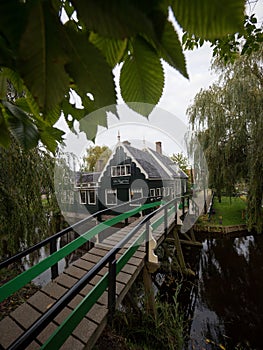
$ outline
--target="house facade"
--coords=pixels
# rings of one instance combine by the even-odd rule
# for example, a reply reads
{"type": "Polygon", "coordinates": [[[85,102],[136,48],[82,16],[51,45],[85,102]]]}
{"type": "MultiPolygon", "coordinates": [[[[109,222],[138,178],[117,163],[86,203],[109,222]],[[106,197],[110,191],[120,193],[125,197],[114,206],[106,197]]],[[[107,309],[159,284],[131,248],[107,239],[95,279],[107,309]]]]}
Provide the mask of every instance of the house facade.
{"type": "Polygon", "coordinates": [[[154,201],[162,199],[168,200],[185,193],[187,189],[187,176],[178,166],[162,153],[160,141],[156,143],[156,149],[146,148],[142,150],[131,146],[127,140],[123,142],[118,142],[106,164],[101,172],[89,173],[79,173],[76,180],[74,201],[76,201],[75,206],[81,211],[80,207],[87,209],[90,213],[94,213],[105,208],[110,208],[123,203],[129,203],[129,207],[133,207],[142,203],[154,201]]]}

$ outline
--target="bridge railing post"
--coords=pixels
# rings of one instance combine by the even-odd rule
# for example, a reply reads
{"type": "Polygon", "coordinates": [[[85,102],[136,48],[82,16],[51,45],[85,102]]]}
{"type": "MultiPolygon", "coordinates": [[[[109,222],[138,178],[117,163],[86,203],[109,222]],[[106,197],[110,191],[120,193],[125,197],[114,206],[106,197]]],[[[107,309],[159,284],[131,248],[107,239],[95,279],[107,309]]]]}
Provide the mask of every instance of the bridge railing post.
{"type": "Polygon", "coordinates": [[[165,206],[164,211],[164,232],[165,236],[167,236],[168,228],[168,210],[167,206],[165,206]]]}
{"type": "Polygon", "coordinates": [[[108,318],[109,324],[112,324],[113,320],[114,313],[116,308],[116,265],[117,261],[116,256],[115,254],[110,261],[109,264],[109,279],[108,298],[108,304],[109,316],[108,318]]]}
{"type": "MultiPolygon", "coordinates": [[[[58,263],[55,263],[55,264],[51,266],[51,278],[52,280],[56,278],[59,275],[58,270],[58,263]]],[[[57,250],[57,241],[56,239],[52,239],[50,242],[50,255],[56,252],[57,250]]]]}
{"type": "Polygon", "coordinates": [[[185,198],[183,195],[182,200],[183,205],[182,208],[182,212],[183,218],[184,220],[185,214],[185,198]]]}

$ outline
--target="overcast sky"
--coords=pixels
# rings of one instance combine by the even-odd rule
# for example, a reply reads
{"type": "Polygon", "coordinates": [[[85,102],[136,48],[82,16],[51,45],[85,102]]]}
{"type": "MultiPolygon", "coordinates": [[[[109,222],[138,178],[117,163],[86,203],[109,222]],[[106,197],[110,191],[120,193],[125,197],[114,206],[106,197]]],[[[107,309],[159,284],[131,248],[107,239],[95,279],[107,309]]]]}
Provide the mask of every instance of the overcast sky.
{"type": "MultiPolygon", "coordinates": [[[[195,96],[200,90],[208,88],[212,83],[216,81],[217,77],[211,70],[212,49],[206,43],[204,46],[193,51],[186,51],[185,54],[189,80],[184,78],[179,72],[164,63],[165,79],[165,85],[163,94],[158,104],[154,114],[148,121],[144,118],[138,116],[122,105],[120,94],[118,100],[122,106],[121,120],[114,117],[109,117],[109,129],[100,128],[96,140],[96,144],[112,147],[116,144],[118,131],[120,131],[121,140],[138,140],[142,143],[148,143],[153,144],[157,141],[162,141],[164,153],[168,155],[180,151],[184,151],[180,147],[181,139],[178,135],[183,133],[188,125],[188,121],[186,111],[190,104],[192,104],[195,96]]],[[[71,151],[79,143],[78,152],[83,153],[88,146],[94,144],[86,141],[82,136],[77,139],[73,137],[70,146],[71,151]]],[[[259,0],[256,5],[252,4],[249,12],[252,13],[256,12],[257,17],[262,25],[263,19],[263,0],[259,0]]],[[[119,68],[114,71],[117,82],[119,75],[119,68]]],[[[180,29],[175,23],[176,29],[181,37],[182,33],[180,29]]]]}

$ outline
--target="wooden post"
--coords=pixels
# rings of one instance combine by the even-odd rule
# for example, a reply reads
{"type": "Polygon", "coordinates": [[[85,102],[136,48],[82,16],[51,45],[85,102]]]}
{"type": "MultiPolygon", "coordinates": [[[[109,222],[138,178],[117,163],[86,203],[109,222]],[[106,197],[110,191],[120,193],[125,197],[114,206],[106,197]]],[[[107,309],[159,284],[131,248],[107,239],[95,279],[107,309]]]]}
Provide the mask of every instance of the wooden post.
{"type": "Polygon", "coordinates": [[[195,274],[190,268],[186,268],[186,266],[182,250],[181,245],[181,244],[176,227],[174,230],[173,228],[173,233],[175,245],[179,261],[180,266],[182,270],[182,272],[188,275],[195,275],[195,274]]]}
{"type": "Polygon", "coordinates": [[[175,245],[179,261],[180,267],[182,268],[183,272],[186,272],[187,269],[186,268],[185,262],[181,246],[178,234],[176,227],[174,230],[173,228],[173,233],[175,245]]]}
{"type": "Polygon", "coordinates": [[[193,228],[191,226],[190,232],[191,238],[193,242],[196,242],[196,239],[193,228]]]}
{"type": "Polygon", "coordinates": [[[143,279],[145,294],[146,310],[147,314],[151,314],[156,319],[156,312],[154,292],[153,288],[153,284],[151,274],[155,272],[160,266],[160,264],[158,261],[158,256],[154,253],[154,249],[155,249],[157,245],[156,241],[153,236],[152,232],[152,228],[149,221],[147,221],[146,226],[146,259],[145,264],[143,270],[143,279]]]}
{"type": "Polygon", "coordinates": [[[155,299],[153,286],[152,277],[151,278],[152,273],[156,271],[159,267],[159,264],[154,263],[146,262],[144,267],[143,270],[143,279],[145,294],[146,312],[147,314],[151,314],[155,319],[156,317],[156,312],[155,299]]]}

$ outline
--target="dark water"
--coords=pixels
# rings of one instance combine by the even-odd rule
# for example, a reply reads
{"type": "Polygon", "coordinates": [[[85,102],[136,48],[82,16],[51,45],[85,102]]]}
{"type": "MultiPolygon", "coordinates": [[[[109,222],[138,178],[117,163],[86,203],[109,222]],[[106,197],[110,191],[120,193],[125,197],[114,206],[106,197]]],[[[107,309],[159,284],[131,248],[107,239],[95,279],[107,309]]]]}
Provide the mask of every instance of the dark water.
{"type": "Polygon", "coordinates": [[[198,278],[193,282],[188,305],[188,313],[191,319],[189,331],[189,341],[185,349],[258,349],[263,349],[263,235],[257,235],[235,238],[203,238],[203,247],[199,252],[193,249],[188,250],[187,254],[197,270],[198,278]]]}

